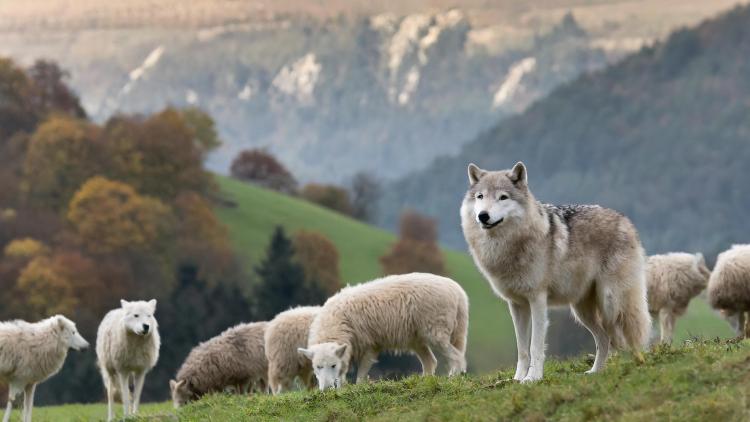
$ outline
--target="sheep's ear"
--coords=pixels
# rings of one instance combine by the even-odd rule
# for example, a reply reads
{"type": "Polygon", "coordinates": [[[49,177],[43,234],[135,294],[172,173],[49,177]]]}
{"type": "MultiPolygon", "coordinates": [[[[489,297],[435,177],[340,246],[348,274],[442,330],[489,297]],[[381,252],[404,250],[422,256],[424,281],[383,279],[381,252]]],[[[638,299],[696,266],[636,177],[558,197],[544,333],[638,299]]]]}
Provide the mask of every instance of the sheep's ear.
{"type": "Polygon", "coordinates": [[[347,344],[343,344],[339,346],[334,352],[338,358],[343,358],[344,355],[347,349],[347,344]]]}
{"type": "Polygon", "coordinates": [[[157,300],[155,299],[151,299],[148,303],[148,304],[151,308],[152,312],[155,312],[157,303],[157,300]]]}
{"type": "Polygon", "coordinates": [[[125,308],[128,304],[129,306],[129,302],[123,299],[121,299],[120,302],[122,308],[125,308]]]}
{"type": "Polygon", "coordinates": [[[701,265],[705,265],[705,259],[703,254],[699,252],[695,254],[695,261],[696,265],[700,266],[701,265]]]}
{"type": "Polygon", "coordinates": [[[473,163],[468,164],[468,176],[470,185],[477,183],[487,172],[483,170],[473,163]]]}
{"type": "Polygon", "coordinates": [[[509,177],[512,182],[517,185],[525,185],[527,182],[527,171],[524,163],[519,161],[514,166],[511,170],[509,177]]]}
{"type": "Polygon", "coordinates": [[[298,348],[298,353],[302,354],[310,360],[312,361],[314,354],[311,350],[303,348],[298,348]]]}
{"type": "Polygon", "coordinates": [[[170,380],[169,383],[170,389],[171,391],[175,391],[178,385],[177,381],[173,380],[170,380]]]}

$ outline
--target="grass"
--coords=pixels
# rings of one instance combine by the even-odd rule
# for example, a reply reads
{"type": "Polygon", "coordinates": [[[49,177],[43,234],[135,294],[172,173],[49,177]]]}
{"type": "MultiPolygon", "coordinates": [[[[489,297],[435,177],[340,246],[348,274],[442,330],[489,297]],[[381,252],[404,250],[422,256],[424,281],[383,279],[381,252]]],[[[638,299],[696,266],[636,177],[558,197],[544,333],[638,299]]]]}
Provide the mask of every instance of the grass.
{"type": "Polygon", "coordinates": [[[268,396],[245,397],[222,395],[213,395],[179,410],[178,417],[184,421],[233,421],[244,420],[327,421],[367,420],[378,421],[422,420],[429,421],[560,420],[618,420],[629,421],[652,420],[750,420],[750,341],[692,341],[675,348],[663,347],[646,354],[646,364],[637,364],[628,354],[613,356],[604,372],[594,375],[581,374],[590,366],[590,357],[561,361],[547,360],[545,380],[526,386],[508,380],[513,374],[508,370],[482,376],[444,377],[410,377],[403,380],[347,386],[339,391],[291,393],[276,397],[268,396]]]}
{"type": "MultiPolygon", "coordinates": [[[[32,414],[33,422],[81,422],[102,421],[106,420],[107,412],[107,408],[106,404],[67,404],[69,405],[35,407],[32,414]]],[[[152,403],[142,404],[138,414],[144,417],[151,415],[157,415],[163,419],[163,416],[173,413],[172,402],[166,403],[152,403]]],[[[15,422],[21,420],[20,400],[16,405],[12,414],[11,421],[15,422]]],[[[122,407],[118,404],[116,410],[118,415],[122,415],[122,407]]]]}

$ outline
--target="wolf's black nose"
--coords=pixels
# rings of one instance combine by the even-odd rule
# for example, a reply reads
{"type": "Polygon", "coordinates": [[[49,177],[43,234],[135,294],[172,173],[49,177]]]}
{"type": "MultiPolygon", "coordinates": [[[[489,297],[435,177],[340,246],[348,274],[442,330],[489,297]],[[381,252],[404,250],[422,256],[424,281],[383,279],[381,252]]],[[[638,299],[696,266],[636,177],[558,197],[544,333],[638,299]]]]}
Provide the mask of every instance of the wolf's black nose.
{"type": "Polygon", "coordinates": [[[478,214],[478,218],[481,223],[485,224],[490,220],[490,216],[487,212],[483,211],[478,214]]]}
{"type": "Polygon", "coordinates": [[[143,324],[142,326],[144,333],[148,333],[150,328],[151,327],[147,324],[143,324]]]}

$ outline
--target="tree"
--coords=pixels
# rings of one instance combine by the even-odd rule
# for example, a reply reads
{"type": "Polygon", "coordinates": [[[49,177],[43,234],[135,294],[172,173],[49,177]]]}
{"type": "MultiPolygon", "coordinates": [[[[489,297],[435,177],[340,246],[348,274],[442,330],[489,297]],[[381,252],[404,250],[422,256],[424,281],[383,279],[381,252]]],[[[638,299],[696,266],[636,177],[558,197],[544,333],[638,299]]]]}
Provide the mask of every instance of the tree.
{"type": "Polygon", "coordinates": [[[26,297],[25,305],[27,318],[34,319],[39,319],[56,314],[71,314],[78,303],[73,286],[73,281],[60,271],[52,260],[46,256],[40,256],[31,260],[21,272],[17,282],[17,287],[26,297]]]}
{"type": "Polygon", "coordinates": [[[38,127],[31,138],[24,164],[24,185],[27,198],[35,206],[53,209],[59,211],[63,209],[74,193],[85,180],[102,171],[103,151],[97,139],[99,131],[96,127],[84,121],[61,117],[53,117],[38,127]]]}
{"type": "Polygon", "coordinates": [[[62,113],[72,117],[82,119],[86,118],[86,114],[77,97],[70,88],[66,85],[65,80],[69,78],[69,73],[63,70],[54,62],[43,60],[37,60],[34,64],[28,71],[29,76],[33,84],[32,106],[46,115],[52,112],[62,113]]]}
{"type": "Polygon", "coordinates": [[[304,271],[301,265],[294,260],[294,252],[292,244],[285,234],[283,228],[277,226],[272,236],[270,245],[267,250],[267,255],[256,269],[257,274],[260,278],[259,282],[255,289],[256,317],[263,319],[271,319],[277,314],[291,307],[301,305],[317,305],[322,303],[326,298],[325,292],[316,285],[310,285],[306,283],[304,271]]]}
{"type": "Polygon", "coordinates": [[[382,186],[372,173],[360,172],[353,176],[350,189],[351,194],[352,216],[362,221],[371,222],[376,218],[378,210],[378,203],[382,196],[382,186]]]}
{"type": "Polygon", "coordinates": [[[214,120],[209,114],[198,108],[194,107],[189,107],[181,111],[182,117],[185,123],[192,132],[195,145],[200,152],[203,159],[212,151],[219,147],[222,142],[217,133],[214,120]]]}
{"type": "Polygon", "coordinates": [[[309,201],[338,212],[347,215],[352,215],[352,209],[351,202],[349,198],[349,193],[343,188],[333,185],[328,185],[313,183],[309,183],[304,186],[301,192],[302,197],[309,201]]]}
{"type": "Polygon", "coordinates": [[[32,102],[33,86],[26,73],[14,64],[12,60],[0,57],[0,143],[15,133],[21,131],[30,132],[37,123],[40,117],[34,108],[32,102]]]}
{"type": "Polygon", "coordinates": [[[49,252],[49,248],[43,243],[37,240],[30,238],[22,238],[20,239],[16,239],[10,242],[5,246],[4,255],[12,259],[31,259],[41,255],[47,255],[49,252]]]}
{"type": "Polygon", "coordinates": [[[294,234],[292,241],[296,260],[302,267],[304,271],[307,284],[311,286],[319,285],[327,296],[331,296],[341,289],[341,282],[339,270],[339,254],[334,244],[322,234],[315,232],[302,230],[294,234]]]}
{"type": "Polygon", "coordinates": [[[446,272],[444,260],[437,241],[436,222],[430,218],[411,211],[407,211],[402,214],[400,224],[400,237],[398,241],[387,254],[381,257],[380,261],[385,274],[401,274],[413,272],[425,272],[437,274],[445,274],[446,272]]]}
{"type": "Polygon", "coordinates": [[[272,155],[264,149],[253,149],[243,151],[234,159],[231,165],[230,170],[231,175],[236,179],[253,183],[266,188],[271,189],[285,193],[292,193],[296,190],[297,182],[291,173],[272,155]]]}
{"type": "Polygon", "coordinates": [[[86,250],[94,254],[133,250],[143,250],[161,253],[172,238],[174,218],[170,209],[159,200],[140,195],[129,185],[97,176],[86,182],[71,200],[67,217],[86,250]]]}

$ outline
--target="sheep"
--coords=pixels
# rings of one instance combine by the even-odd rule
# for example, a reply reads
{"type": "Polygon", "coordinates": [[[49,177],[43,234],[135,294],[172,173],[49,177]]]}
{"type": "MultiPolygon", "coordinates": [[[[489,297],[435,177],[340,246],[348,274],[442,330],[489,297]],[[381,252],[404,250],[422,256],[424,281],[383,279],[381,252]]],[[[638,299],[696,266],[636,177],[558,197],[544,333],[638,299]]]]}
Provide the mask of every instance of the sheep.
{"type": "Polygon", "coordinates": [[[35,323],[18,320],[7,322],[0,322],[0,381],[8,384],[9,390],[7,405],[2,422],[8,422],[12,411],[13,400],[22,390],[24,394],[22,417],[23,422],[30,422],[32,413],[35,389],[37,384],[45,381],[59,372],[66,358],[69,349],[80,350],[89,346],[88,342],[79,334],[74,323],[62,315],[57,315],[35,323]]]}
{"type": "Polygon", "coordinates": [[[308,388],[314,387],[312,378],[313,372],[311,362],[306,358],[298,353],[299,348],[306,347],[311,323],[320,310],[321,306],[307,306],[290,309],[277,315],[268,325],[265,335],[265,351],[268,362],[268,377],[270,389],[274,395],[291,389],[294,379],[298,376],[304,385],[308,388]]]}
{"type": "Polygon", "coordinates": [[[265,391],[268,367],[265,354],[264,334],[268,326],[268,322],[256,322],[237,325],[198,345],[191,351],[179,370],[175,379],[169,382],[174,407],[177,408],[210,392],[222,392],[231,387],[237,394],[249,393],[254,386],[257,391],[265,391]]]}
{"type": "Polygon", "coordinates": [[[710,272],[701,253],[692,254],[684,253],[671,253],[660,255],[651,255],[647,261],[647,292],[649,311],[654,319],[658,315],[660,327],[660,342],[665,343],[671,343],[676,318],[684,314],[692,298],[699,294],[707,285],[710,272]]]}
{"type": "Polygon", "coordinates": [[[750,339],[750,288],[750,245],[733,245],[732,248],[719,254],[715,267],[710,277],[707,290],[709,301],[712,307],[720,311],[727,319],[735,330],[738,336],[742,336],[744,331],[744,336],[750,339]]]}
{"type": "Polygon", "coordinates": [[[437,352],[448,361],[449,376],[466,370],[465,350],[468,325],[468,298],[460,285],[451,279],[431,274],[413,273],[402,275],[393,275],[344,289],[328,299],[312,323],[307,347],[298,350],[312,362],[320,390],[341,387],[351,362],[358,363],[356,382],[365,382],[369,371],[379,352],[389,350],[415,352],[423,368],[423,375],[433,375],[438,364],[433,352],[437,352]]]}
{"type": "Polygon", "coordinates": [[[137,414],[146,373],[154,367],[158,359],[160,344],[157,321],[154,317],[156,306],[156,299],[147,302],[143,301],[128,302],[121,299],[121,308],[115,309],[107,313],[98,328],[96,345],[97,361],[107,393],[108,405],[108,422],[114,418],[113,404],[118,393],[122,400],[125,417],[137,414]],[[134,378],[134,387],[132,405],[130,398],[130,377],[134,378]]]}

